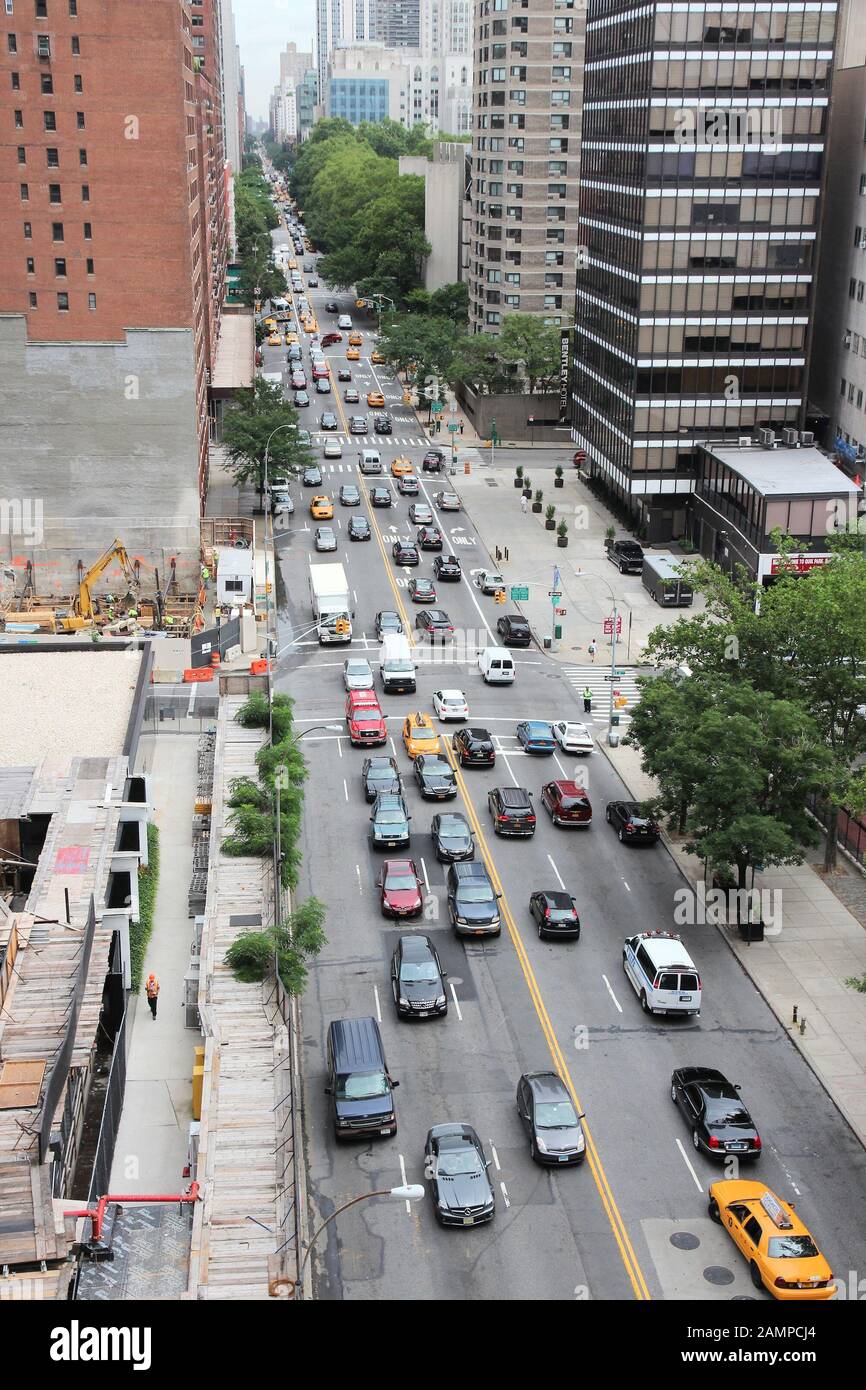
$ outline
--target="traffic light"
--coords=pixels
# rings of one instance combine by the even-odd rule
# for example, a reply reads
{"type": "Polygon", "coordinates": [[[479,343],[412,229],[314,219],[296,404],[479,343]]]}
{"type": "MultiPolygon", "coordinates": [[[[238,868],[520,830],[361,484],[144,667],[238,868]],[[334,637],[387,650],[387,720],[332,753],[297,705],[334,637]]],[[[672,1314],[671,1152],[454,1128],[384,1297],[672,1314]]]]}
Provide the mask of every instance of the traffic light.
{"type": "Polygon", "coordinates": [[[495,602],[498,604],[504,604],[506,601],[506,592],[504,588],[499,588],[495,594],[495,602]]]}

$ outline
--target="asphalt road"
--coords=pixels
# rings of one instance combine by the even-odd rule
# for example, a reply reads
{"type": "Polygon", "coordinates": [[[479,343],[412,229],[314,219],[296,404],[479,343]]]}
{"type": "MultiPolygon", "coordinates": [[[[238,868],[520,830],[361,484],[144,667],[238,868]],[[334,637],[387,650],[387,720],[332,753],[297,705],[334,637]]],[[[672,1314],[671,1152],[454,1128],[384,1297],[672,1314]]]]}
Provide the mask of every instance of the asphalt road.
{"type": "MultiPolygon", "coordinates": [[[[460,773],[457,803],[475,828],[477,848],[503,892],[503,933],[496,941],[463,944],[448,927],[443,870],[433,857],[428,827],[434,810],[407,780],[414,857],[428,888],[424,917],[415,925],[434,937],[455,992],[446,1019],[410,1024],[396,1020],[387,973],[397,930],[380,915],[374,884],[380,859],[368,848],[368,813],[359,782],[363,755],[341,733],[311,734],[304,746],[310,769],[303,834],[302,896],[314,892],[328,904],[328,946],[313,967],[303,1005],[304,1133],[314,1219],[364,1191],[423,1180],[423,1143],[429,1126],[449,1120],[474,1124],[493,1160],[498,1213],[490,1227],[440,1231],[429,1205],[376,1200],[355,1207],[328,1227],[314,1254],[314,1291],[321,1299],[761,1299],[731,1241],[706,1215],[706,1187],[725,1172],[699,1153],[669,1096],[670,1072],[688,1063],[718,1066],[741,1090],[765,1142],[760,1164],[744,1169],[796,1204],[842,1283],[866,1268],[864,1152],[714,927],[678,927],[702,975],[703,1006],[700,1018],[678,1021],[645,1016],[621,967],[622,940],[636,930],[671,930],[680,875],[663,847],[636,849],[621,845],[604,820],[604,805],[625,791],[600,749],[584,762],[595,819],[588,831],[555,830],[538,801],[543,781],[573,773],[570,762],[519,753],[513,730],[521,717],[582,719],[576,695],[554,662],[535,648],[515,653],[517,679],[511,688],[485,687],[476,668],[475,647],[489,642],[501,609],[467,582],[468,573],[489,564],[466,511],[438,517],[465,570],[462,583],[439,585],[439,599],[458,631],[453,653],[418,647],[418,693],[381,697],[398,763],[407,775],[411,766],[399,740],[402,718],[415,708],[432,712],[431,692],[439,686],[464,689],[472,722],[489,727],[500,749],[495,770],[460,773]],[[336,1146],[324,1097],[324,1043],[332,1018],[379,1015],[390,1071],[402,1082],[395,1096],[399,1130],[394,1138],[336,1146]],[[589,1160],[579,1169],[551,1173],[532,1164],[513,1101],[521,1072],[555,1068],[568,1078],[586,1118],[589,1160]],[[583,923],[578,943],[542,943],[527,912],[531,890],[562,885],[575,895],[583,923]],[[493,835],[485,799],[490,786],[521,784],[534,792],[539,826],[532,841],[499,841],[493,835]]],[[[318,646],[312,634],[306,579],[313,549],[308,490],[292,486],[297,510],[277,539],[279,642],[278,688],[293,694],[297,729],[343,720],[342,664],[346,655],[367,653],[375,670],[374,612],[397,607],[412,626],[405,584],[410,573],[432,577],[431,554],[411,573],[393,568],[388,537],[412,533],[405,501],[395,491],[393,509],[372,511],[352,460],[359,445],[345,436],[345,459],[324,467],[326,490],[358,481],[375,537],[363,545],[348,542],[344,526],[357,511],[335,507],[339,553],[356,601],[352,649],[318,646]]],[[[420,436],[387,369],[370,365],[368,320],[362,317],[363,361],[353,365],[354,385],[383,391],[394,418],[394,436],[376,439],[386,465],[399,452],[419,462],[424,446],[395,443],[420,436]]],[[[355,312],[353,300],[318,289],[309,293],[323,332],[333,324],[323,300],[337,297],[343,311],[355,312]]],[[[440,483],[424,480],[421,494],[430,502],[440,483]]],[[[309,413],[332,407],[333,396],[315,399],[309,413]]],[[[338,349],[327,350],[333,369],[345,362],[338,349]]],[[[265,348],[266,371],[279,350],[265,348]]]]}

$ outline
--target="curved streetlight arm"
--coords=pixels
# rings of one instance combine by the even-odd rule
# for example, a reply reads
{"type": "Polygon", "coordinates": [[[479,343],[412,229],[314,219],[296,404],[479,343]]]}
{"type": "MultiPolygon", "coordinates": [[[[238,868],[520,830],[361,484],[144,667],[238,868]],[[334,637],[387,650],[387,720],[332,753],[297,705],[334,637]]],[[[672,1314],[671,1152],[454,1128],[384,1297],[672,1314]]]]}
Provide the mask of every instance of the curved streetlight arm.
{"type": "Polygon", "coordinates": [[[416,1201],[423,1197],[424,1189],[419,1183],[396,1188],[377,1190],[362,1194],[351,1199],[340,1206],[323,1221],[309,1241],[298,1272],[297,1285],[302,1287],[304,1271],[313,1247],[322,1231],[340,1214],[355,1205],[375,1197],[393,1197],[398,1200],[416,1201]]]}

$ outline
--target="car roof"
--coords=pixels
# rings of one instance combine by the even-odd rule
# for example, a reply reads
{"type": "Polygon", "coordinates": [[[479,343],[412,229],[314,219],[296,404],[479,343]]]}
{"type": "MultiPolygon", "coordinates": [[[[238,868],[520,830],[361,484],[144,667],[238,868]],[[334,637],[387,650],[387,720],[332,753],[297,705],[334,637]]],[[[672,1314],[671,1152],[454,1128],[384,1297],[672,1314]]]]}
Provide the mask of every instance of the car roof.
{"type": "Polygon", "coordinates": [[[434,945],[428,936],[420,934],[402,935],[399,942],[404,958],[409,961],[420,961],[431,957],[434,952],[434,945]]]}
{"type": "Polygon", "coordinates": [[[665,933],[639,933],[638,940],[650,953],[654,965],[658,968],[681,966],[687,969],[696,969],[686,948],[678,936],[665,933]]]}
{"type": "Polygon", "coordinates": [[[483,862],[478,861],[452,863],[448,871],[457,879],[481,879],[490,883],[489,872],[483,862]]]}
{"type": "Polygon", "coordinates": [[[393,792],[378,792],[375,805],[380,808],[389,809],[399,808],[400,809],[405,809],[405,805],[401,794],[393,792]]]}
{"type": "Polygon", "coordinates": [[[529,1085],[536,1099],[542,1101],[566,1098],[571,1099],[568,1089],[561,1077],[553,1071],[535,1072],[525,1073],[523,1078],[529,1085]]]}
{"type": "Polygon", "coordinates": [[[384,860],[383,867],[386,872],[403,873],[415,873],[414,861],[410,858],[406,857],[401,858],[387,858],[384,860]]]}
{"type": "Polygon", "coordinates": [[[557,779],[548,784],[557,787],[563,795],[586,797],[586,789],[580,785],[574,780],[557,779]]]}
{"type": "Polygon", "coordinates": [[[538,890],[538,896],[556,907],[569,907],[573,906],[572,896],[566,891],[558,890],[538,890]]]}
{"type": "Polygon", "coordinates": [[[524,721],[524,727],[532,732],[552,732],[551,725],[548,721],[532,720],[524,721]]]}
{"type": "Polygon", "coordinates": [[[432,1127],[429,1133],[428,1138],[438,1141],[439,1147],[456,1148],[462,1147],[466,1142],[474,1144],[479,1142],[475,1131],[470,1125],[461,1123],[446,1123],[432,1127]]]}

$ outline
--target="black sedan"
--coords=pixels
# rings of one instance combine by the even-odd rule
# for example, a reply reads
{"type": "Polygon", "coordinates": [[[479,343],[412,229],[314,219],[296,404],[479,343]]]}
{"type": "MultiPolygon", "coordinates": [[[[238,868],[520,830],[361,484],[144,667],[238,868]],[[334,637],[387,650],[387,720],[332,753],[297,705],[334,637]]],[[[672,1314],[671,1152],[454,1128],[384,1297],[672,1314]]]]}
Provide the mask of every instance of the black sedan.
{"type": "Polygon", "coordinates": [[[435,1126],[428,1133],[425,1145],[425,1172],[430,1181],[430,1191],[436,1218],[441,1225],[470,1226],[491,1221],[495,1213],[495,1195],[488,1171],[490,1166],[477,1133],[469,1124],[448,1123],[435,1126]]]}
{"type": "Polygon", "coordinates": [[[410,842],[409,821],[411,817],[407,810],[403,797],[399,793],[377,792],[370,817],[371,825],[371,844],[374,849],[385,848],[402,848],[408,846],[410,842]]]}
{"type": "Polygon", "coordinates": [[[352,374],[350,369],[346,367],[339,367],[337,373],[337,379],[341,382],[348,382],[352,380],[352,374]]]}
{"type": "Polygon", "coordinates": [[[331,300],[326,302],[324,307],[326,312],[333,314],[337,314],[340,312],[338,302],[331,300]]]}
{"type": "Polygon", "coordinates": [[[351,517],[348,528],[348,536],[351,541],[367,541],[371,540],[372,534],[370,524],[366,517],[360,516],[351,517]]]}
{"type": "Polygon", "coordinates": [[[414,775],[422,796],[427,799],[446,799],[457,796],[457,786],[454,772],[449,762],[444,757],[434,754],[421,754],[415,758],[413,766],[414,775]]]}
{"type": "Polygon", "coordinates": [[[383,486],[377,486],[370,489],[370,502],[373,507],[384,508],[390,508],[393,502],[392,495],[389,487],[383,486]]]}
{"type": "Polygon", "coordinates": [[[749,1112],[739,1095],[739,1089],[715,1069],[694,1066],[676,1069],[671,1076],[671,1098],[678,1107],[691,1131],[693,1147],[711,1157],[724,1159],[731,1154],[752,1160],[760,1157],[762,1146],[760,1137],[749,1112]]]}
{"type": "Polygon", "coordinates": [[[612,801],[606,806],[606,820],[616,829],[620,842],[656,844],[660,836],[659,825],[642,813],[640,803],[633,801],[612,801]]]}
{"type": "Polygon", "coordinates": [[[431,823],[431,833],[437,862],[444,863],[473,860],[475,853],[474,839],[469,825],[464,815],[458,811],[435,814],[431,823]]]}
{"type": "Polygon", "coordinates": [[[306,487],[318,487],[322,485],[323,479],[320,468],[315,464],[304,469],[302,476],[302,484],[306,487]]]}
{"type": "Polygon", "coordinates": [[[345,484],[340,487],[339,496],[339,501],[342,506],[352,507],[360,505],[361,499],[360,489],[355,485],[349,484],[345,484]]]}
{"type": "Polygon", "coordinates": [[[478,727],[467,727],[459,730],[452,736],[452,748],[462,768],[467,765],[490,766],[495,765],[495,750],[491,735],[487,729],[478,727]]]}
{"type": "Polygon", "coordinates": [[[497,622],[497,632],[500,636],[504,646],[527,647],[531,645],[531,632],[528,622],[523,616],[516,614],[510,614],[499,618],[497,622]]]}
{"type": "Polygon", "coordinates": [[[403,633],[402,621],[399,614],[392,610],[380,610],[375,617],[374,626],[377,639],[381,641],[387,633],[403,633]]]}
{"type": "Polygon", "coordinates": [[[421,562],[418,550],[414,543],[405,539],[396,539],[392,546],[392,557],[396,565],[407,566],[417,566],[421,562]]]}
{"type": "Polygon", "coordinates": [[[459,557],[447,554],[437,554],[433,562],[433,571],[436,578],[445,581],[459,581],[462,576],[462,571],[459,557]]]}
{"type": "Polygon", "coordinates": [[[391,966],[391,984],[398,1018],[422,1018],[442,1016],[447,1013],[447,1000],[444,981],[447,973],[442,968],[434,945],[429,936],[418,934],[400,936],[392,957],[391,966]]]}
{"type": "Polygon", "coordinates": [[[563,1164],[579,1164],[584,1160],[586,1151],[581,1122],[584,1116],[576,1111],[567,1088],[560,1076],[554,1072],[530,1072],[521,1076],[517,1089],[516,1102],[519,1117],[529,1140],[531,1157],[536,1163],[557,1166],[563,1164]]]}
{"type": "Polygon", "coordinates": [[[374,416],[374,432],[380,434],[388,434],[392,433],[392,421],[390,415],[379,413],[374,416]]]}
{"type": "Polygon", "coordinates": [[[408,595],[413,602],[424,603],[435,603],[437,596],[435,588],[431,580],[424,578],[411,578],[408,584],[408,595]]]}
{"type": "Polygon", "coordinates": [[[540,890],[532,893],[529,902],[529,907],[537,928],[539,938],[558,937],[580,939],[580,922],[574,898],[566,892],[555,890],[540,890]]]}
{"type": "Polygon", "coordinates": [[[320,417],[320,429],[323,431],[335,431],[339,429],[339,422],[335,413],[328,411],[324,411],[320,417]]]}
{"type": "Polygon", "coordinates": [[[445,463],[445,456],[440,450],[432,449],[426,452],[422,461],[422,471],[426,473],[440,473],[445,463]]]}
{"type": "Polygon", "coordinates": [[[309,396],[306,390],[297,390],[294,394],[293,400],[295,408],[299,409],[309,406],[310,402],[309,396]]]}
{"type": "Polygon", "coordinates": [[[420,527],[417,533],[417,540],[418,544],[422,550],[430,550],[441,551],[443,548],[443,539],[442,532],[434,524],[420,527]]]}
{"type": "Polygon", "coordinates": [[[395,758],[383,755],[365,758],[362,767],[362,781],[366,802],[372,803],[380,791],[398,794],[402,792],[402,781],[395,758]]]}
{"type": "Polygon", "coordinates": [[[421,611],[416,617],[415,626],[429,637],[431,642],[453,640],[454,629],[448,614],[443,610],[435,609],[421,611]]]}

